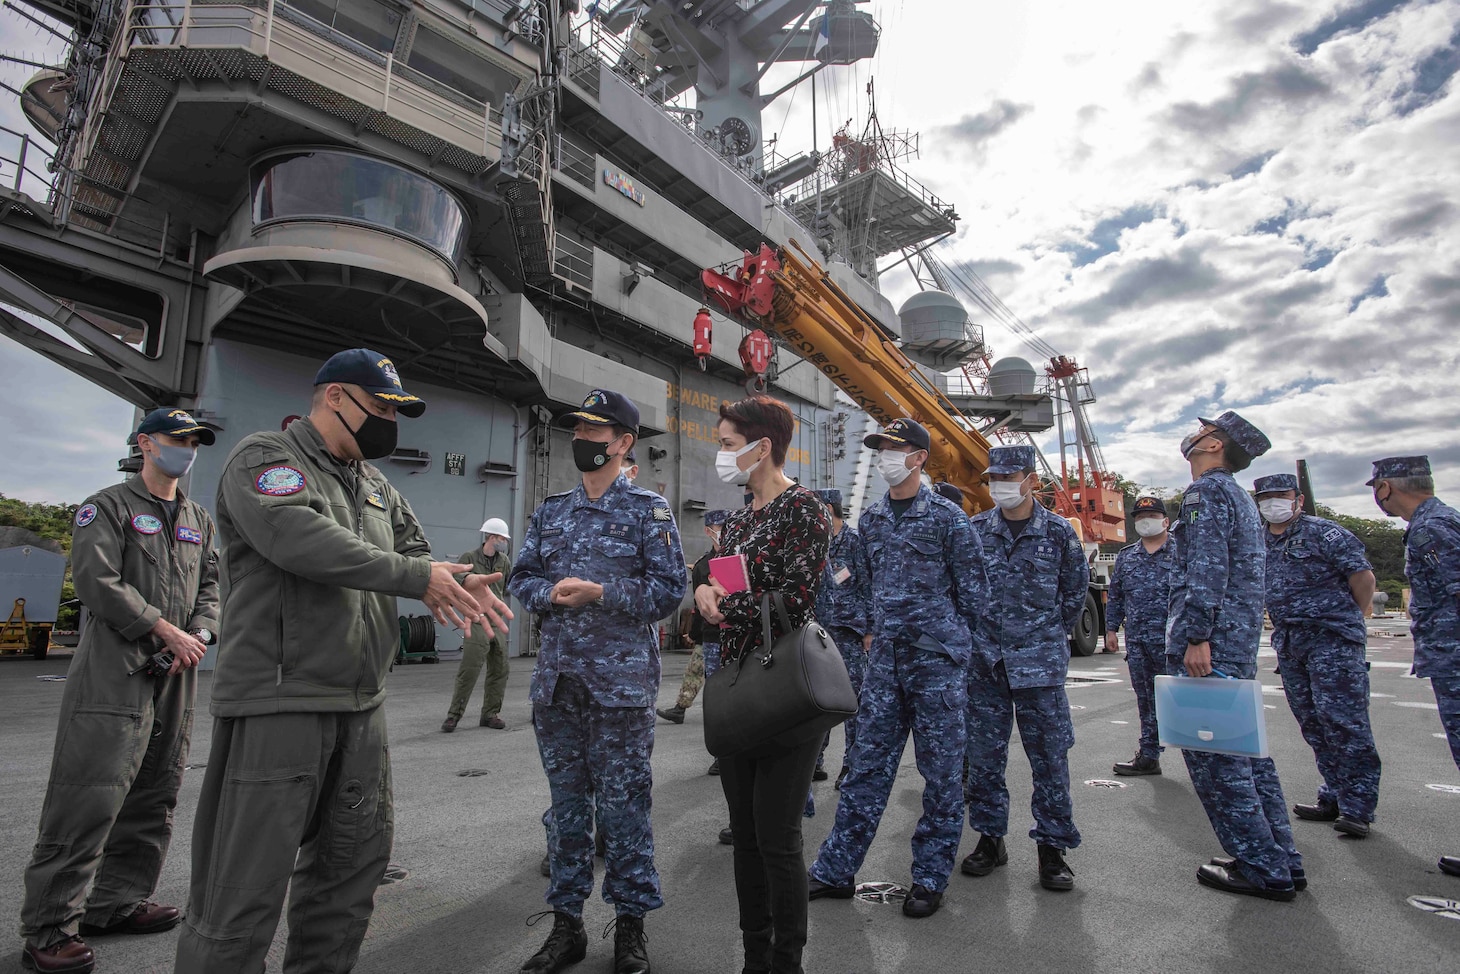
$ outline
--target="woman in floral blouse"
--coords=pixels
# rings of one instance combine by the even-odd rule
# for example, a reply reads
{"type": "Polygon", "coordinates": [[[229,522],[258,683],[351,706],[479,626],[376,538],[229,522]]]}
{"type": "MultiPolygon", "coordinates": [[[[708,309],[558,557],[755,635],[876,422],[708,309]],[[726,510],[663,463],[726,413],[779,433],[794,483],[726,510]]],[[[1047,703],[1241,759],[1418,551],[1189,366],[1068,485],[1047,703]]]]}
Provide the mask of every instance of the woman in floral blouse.
{"type": "MultiPolygon", "coordinates": [[[[792,628],[809,623],[829,548],[830,526],[825,509],[814,493],[785,476],[784,463],[796,420],[788,406],[770,397],[757,396],[720,406],[718,472],[727,483],[747,485],[754,498],[751,506],[729,514],[721,534],[721,551],[746,555],[750,590],[729,594],[714,580],[695,589],[696,605],[707,622],[721,624],[721,657],[725,664],[760,646],[763,637],[759,613],[760,597],[765,592],[781,592],[792,628]]],[[[732,755],[720,759],[721,781],[729,806],[740,922],[745,948],[745,973],[801,974],[801,956],[807,937],[808,882],[802,850],[802,813],[821,743],[820,733],[766,755],[758,748],[755,757],[732,755]]],[[[773,612],[772,638],[784,634],[773,612]]]]}

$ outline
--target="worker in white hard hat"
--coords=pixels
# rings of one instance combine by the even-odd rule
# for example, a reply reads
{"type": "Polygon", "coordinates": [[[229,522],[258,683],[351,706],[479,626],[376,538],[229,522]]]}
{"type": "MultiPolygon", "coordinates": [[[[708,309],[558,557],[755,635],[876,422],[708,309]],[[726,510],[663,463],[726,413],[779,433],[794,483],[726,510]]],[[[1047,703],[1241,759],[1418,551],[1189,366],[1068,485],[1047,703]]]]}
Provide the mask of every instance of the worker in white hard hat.
{"type": "MultiPolygon", "coordinates": [[[[447,734],[453,732],[465,710],[482,668],[486,668],[480,726],[499,730],[507,728],[500,716],[509,669],[504,637],[484,628],[474,627],[462,642],[463,654],[447,716],[440,729],[447,734]]],[[[502,518],[492,517],[481,525],[482,544],[477,548],[462,554],[458,562],[472,564],[471,572],[457,576],[459,583],[469,574],[501,573],[501,580],[490,586],[499,598],[505,599],[504,587],[511,572],[509,527],[502,518]]]]}

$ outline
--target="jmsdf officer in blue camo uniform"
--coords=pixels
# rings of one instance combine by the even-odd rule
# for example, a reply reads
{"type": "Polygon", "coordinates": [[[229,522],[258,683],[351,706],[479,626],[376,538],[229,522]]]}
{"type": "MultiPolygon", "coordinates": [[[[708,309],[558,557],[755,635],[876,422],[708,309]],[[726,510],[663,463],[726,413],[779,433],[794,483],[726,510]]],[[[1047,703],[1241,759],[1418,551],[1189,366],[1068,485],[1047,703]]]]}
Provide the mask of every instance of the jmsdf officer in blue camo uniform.
{"type": "Polygon", "coordinates": [[[972,518],[990,583],[990,601],[974,633],[974,653],[968,671],[966,795],[970,825],[982,838],[961,866],[964,874],[982,877],[1009,860],[1003,841],[1008,828],[1009,796],[1005,781],[1009,739],[1016,718],[1033,776],[1031,807],[1035,825],[1028,835],[1037,842],[1040,881],[1043,888],[1059,891],[1073,889],[1075,879],[1062,854],[1080,845],[1069,788],[1068,752],[1075,738],[1065,685],[1069,656],[1068,635],[1088,595],[1089,570],[1081,543],[1069,522],[1045,509],[1036,499],[1035,452],[1031,445],[993,447],[989,452],[990,493],[997,506],[972,518]]]}
{"type": "MultiPolygon", "coordinates": [[[[1434,483],[1428,456],[1390,457],[1375,461],[1369,485],[1376,503],[1386,515],[1403,518],[1409,523],[1406,532],[1406,573],[1411,586],[1410,614],[1414,641],[1414,676],[1430,679],[1442,722],[1456,765],[1460,768],[1460,600],[1460,513],[1434,496],[1434,483]]],[[[1442,856],[1438,868],[1452,876],[1460,876],[1460,856],[1442,856]]]]}
{"type": "Polygon", "coordinates": [[[558,422],[573,429],[572,451],[583,482],[571,491],[550,496],[533,514],[508,589],[531,612],[542,616],[541,646],[531,683],[534,729],[552,797],[551,874],[547,898],[555,923],[542,949],[521,968],[525,974],[556,972],[584,958],[587,949],[581,911],[593,885],[591,824],[596,800],[598,822],[606,837],[604,899],[616,908],[614,974],[646,974],[650,970],[643,927],[644,914],[663,905],[653,854],[650,769],[660,665],[653,623],[677,610],[687,584],[679,533],[666,499],[621,477],[621,468],[639,433],[639,409],[626,397],[614,391],[593,390],[579,409],[565,414],[558,422]]]}
{"type": "Polygon", "coordinates": [[[1296,476],[1289,473],[1258,478],[1253,486],[1259,510],[1266,523],[1266,609],[1274,627],[1272,644],[1278,658],[1285,694],[1304,737],[1313,750],[1322,781],[1315,804],[1295,804],[1292,811],[1303,820],[1333,822],[1335,830],[1355,838],[1367,837],[1378,800],[1380,765],[1369,718],[1369,676],[1364,660],[1366,645],[1365,607],[1370,606],[1376,582],[1362,542],[1344,527],[1332,521],[1304,514],[1296,476]]]}
{"type": "MultiPolygon", "coordinates": [[[[1255,679],[1263,613],[1265,545],[1256,505],[1233,477],[1271,447],[1264,433],[1231,410],[1214,420],[1200,418],[1200,429],[1183,440],[1180,449],[1190,466],[1193,482],[1187,487],[1173,533],[1176,555],[1167,632],[1167,670],[1171,675],[1205,677],[1217,670],[1233,678],[1255,679]]],[[[1194,751],[1183,752],[1193,786],[1227,855],[1199,868],[1198,882],[1223,891],[1291,902],[1297,888],[1306,886],[1301,860],[1293,844],[1286,805],[1273,761],[1194,751]]]]}
{"type": "MultiPolygon", "coordinates": [[[[832,637],[846,665],[853,688],[859,699],[866,671],[871,637],[871,572],[864,545],[858,532],[844,521],[841,490],[824,488],[816,493],[830,511],[832,534],[822,581],[816,597],[814,616],[832,637]]],[[[843,764],[834,785],[839,788],[847,773],[856,738],[856,722],[854,718],[843,723],[845,741],[843,764]]],[[[819,756],[818,769],[823,764],[819,756]]]]}
{"type": "Polygon", "coordinates": [[[923,814],[912,835],[913,885],[902,907],[906,917],[929,917],[939,908],[954,862],[961,825],[960,769],[963,763],[967,665],[972,648],[971,631],[986,603],[987,583],[979,548],[966,513],[919,482],[932,445],[927,429],[911,419],[898,419],[863,442],[877,453],[876,465],[889,486],[889,492],[860,516],[859,529],[872,571],[873,637],[850,769],[843,784],[834,825],[809,871],[810,898],[850,898],[855,892],[855,872],[862,864],[883,815],[908,736],[912,734],[918,771],[924,776],[923,814]]]}
{"type": "Polygon", "coordinates": [[[1139,750],[1131,761],[1115,763],[1113,773],[1124,776],[1161,775],[1159,738],[1154,699],[1154,677],[1166,671],[1165,631],[1169,607],[1170,578],[1174,559],[1165,504],[1158,498],[1145,495],[1137,499],[1132,516],[1140,540],[1122,549],[1117,557],[1107,594],[1106,617],[1106,652],[1118,651],[1118,632],[1123,623],[1126,631],[1126,655],[1132,687],[1136,695],[1140,720],[1139,750]]]}

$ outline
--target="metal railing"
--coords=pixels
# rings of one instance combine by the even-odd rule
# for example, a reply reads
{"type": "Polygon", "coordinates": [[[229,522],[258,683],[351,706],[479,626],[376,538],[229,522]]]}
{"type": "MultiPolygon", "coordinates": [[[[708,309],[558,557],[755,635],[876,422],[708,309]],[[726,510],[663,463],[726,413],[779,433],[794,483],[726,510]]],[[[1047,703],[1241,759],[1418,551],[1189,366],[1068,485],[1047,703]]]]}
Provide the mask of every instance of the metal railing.
{"type": "Polygon", "coordinates": [[[592,189],[596,181],[596,155],[591,149],[579,143],[578,139],[565,131],[560,130],[558,134],[557,157],[559,171],[584,186],[592,189]]]}
{"type": "Polygon", "coordinates": [[[39,202],[49,202],[55,180],[47,166],[53,160],[53,155],[27,133],[0,126],[0,183],[39,202]]]}

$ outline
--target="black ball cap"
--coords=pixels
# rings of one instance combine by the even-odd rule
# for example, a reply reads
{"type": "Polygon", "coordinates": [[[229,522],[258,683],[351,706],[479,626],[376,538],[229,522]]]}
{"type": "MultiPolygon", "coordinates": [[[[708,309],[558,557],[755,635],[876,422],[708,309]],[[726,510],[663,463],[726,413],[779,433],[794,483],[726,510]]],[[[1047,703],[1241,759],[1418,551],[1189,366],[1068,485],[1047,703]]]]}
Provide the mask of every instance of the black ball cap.
{"type": "Polygon", "coordinates": [[[404,391],[399,375],[392,361],[386,356],[370,349],[356,348],[337,353],[325,362],[316,375],[314,386],[330,383],[344,383],[358,386],[382,402],[396,406],[399,413],[410,418],[420,417],[426,408],[426,401],[404,391]]]}
{"type": "Polygon", "coordinates": [[[586,396],[580,408],[563,414],[556,420],[560,426],[571,428],[581,421],[593,425],[616,425],[626,428],[637,437],[640,417],[638,408],[629,398],[620,393],[610,390],[594,389],[586,396]]]}
{"type": "Polygon", "coordinates": [[[187,411],[177,408],[163,407],[151,411],[144,417],[135,433],[129,437],[129,442],[135,442],[138,435],[160,434],[177,437],[183,437],[196,434],[201,445],[210,446],[214,444],[216,439],[214,432],[206,426],[199,424],[187,411]]]}

